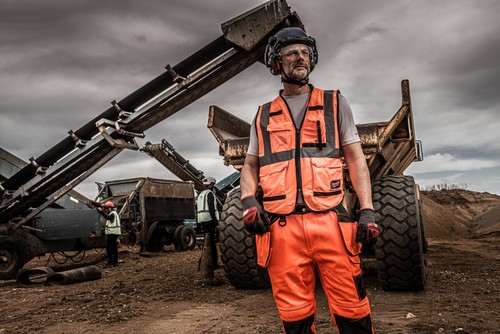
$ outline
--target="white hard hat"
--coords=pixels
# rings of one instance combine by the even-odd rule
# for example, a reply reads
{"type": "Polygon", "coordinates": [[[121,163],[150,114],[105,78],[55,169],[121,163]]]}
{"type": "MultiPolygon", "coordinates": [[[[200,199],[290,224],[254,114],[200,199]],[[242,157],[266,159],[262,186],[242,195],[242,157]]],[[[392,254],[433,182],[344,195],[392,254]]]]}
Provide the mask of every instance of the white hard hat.
{"type": "Polygon", "coordinates": [[[209,185],[213,183],[215,184],[216,183],[216,179],[214,177],[208,176],[203,180],[203,184],[205,185],[209,185]]]}

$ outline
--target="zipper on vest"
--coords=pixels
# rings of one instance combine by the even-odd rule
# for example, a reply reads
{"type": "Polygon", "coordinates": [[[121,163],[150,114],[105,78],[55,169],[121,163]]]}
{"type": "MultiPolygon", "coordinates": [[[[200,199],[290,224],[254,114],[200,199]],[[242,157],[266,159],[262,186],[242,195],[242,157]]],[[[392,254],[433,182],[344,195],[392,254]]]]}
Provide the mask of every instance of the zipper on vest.
{"type": "Polygon", "coordinates": [[[302,193],[302,181],[301,177],[300,148],[300,129],[296,129],[296,147],[295,158],[296,172],[297,186],[297,190],[296,205],[300,195],[301,200],[304,204],[305,206],[305,201],[303,196],[302,193]]]}
{"type": "Polygon", "coordinates": [[[306,207],[305,201],[302,192],[301,166],[300,159],[300,153],[301,149],[300,144],[300,132],[309,107],[311,97],[313,93],[314,88],[310,83],[309,85],[310,89],[308,98],[306,104],[304,115],[300,121],[300,126],[298,127],[296,126],[294,118],[291,113],[290,108],[285,98],[281,97],[282,90],[280,93],[281,98],[285,105],[287,109],[288,114],[291,119],[294,126],[296,130],[295,157],[296,174],[297,190],[295,201],[296,206],[299,196],[306,207]]]}

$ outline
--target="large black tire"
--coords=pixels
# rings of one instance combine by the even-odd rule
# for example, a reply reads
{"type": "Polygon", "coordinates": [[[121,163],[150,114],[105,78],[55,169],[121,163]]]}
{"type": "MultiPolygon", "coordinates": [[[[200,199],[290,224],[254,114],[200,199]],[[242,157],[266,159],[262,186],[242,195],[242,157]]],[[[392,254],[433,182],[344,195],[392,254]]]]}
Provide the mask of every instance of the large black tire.
{"type": "Polygon", "coordinates": [[[20,243],[15,239],[9,236],[0,236],[0,279],[5,280],[13,279],[17,277],[18,272],[23,266],[25,262],[24,260],[25,256],[20,243]]]}
{"type": "Polygon", "coordinates": [[[420,291],[424,289],[426,284],[426,269],[424,255],[424,240],[420,209],[417,196],[417,188],[412,176],[387,176],[374,181],[373,192],[373,199],[376,212],[376,220],[382,231],[376,242],[375,250],[378,270],[378,278],[384,290],[411,291],[420,291]]]}
{"type": "Polygon", "coordinates": [[[175,249],[179,251],[180,249],[180,237],[179,239],[180,231],[183,229],[184,225],[179,225],[175,227],[173,234],[173,242],[175,249]]]}
{"type": "Polygon", "coordinates": [[[228,194],[221,214],[220,231],[220,237],[221,257],[226,275],[233,286],[240,289],[266,289],[271,287],[267,269],[257,266],[257,257],[255,247],[254,236],[247,232],[244,226],[242,218],[242,207],[240,199],[241,195],[240,189],[236,189],[228,194]]]}

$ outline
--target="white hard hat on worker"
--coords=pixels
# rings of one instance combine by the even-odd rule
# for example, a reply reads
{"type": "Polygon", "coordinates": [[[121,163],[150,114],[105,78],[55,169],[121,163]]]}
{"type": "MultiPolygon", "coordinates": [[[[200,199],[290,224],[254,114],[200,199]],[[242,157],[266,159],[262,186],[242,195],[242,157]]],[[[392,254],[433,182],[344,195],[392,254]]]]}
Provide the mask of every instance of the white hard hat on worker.
{"type": "Polygon", "coordinates": [[[207,176],[203,181],[203,183],[205,186],[212,185],[212,184],[215,185],[216,181],[216,179],[215,178],[211,176],[207,176]]]}

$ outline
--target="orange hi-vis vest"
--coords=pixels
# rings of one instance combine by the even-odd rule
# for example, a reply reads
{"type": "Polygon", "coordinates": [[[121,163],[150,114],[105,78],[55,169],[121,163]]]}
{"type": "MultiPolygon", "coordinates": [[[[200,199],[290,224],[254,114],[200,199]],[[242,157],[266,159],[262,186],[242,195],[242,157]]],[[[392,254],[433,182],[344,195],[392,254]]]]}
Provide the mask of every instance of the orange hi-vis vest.
{"type": "Polygon", "coordinates": [[[325,91],[314,87],[311,92],[304,117],[300,126],[296,127],[288,107],[284,99],[280,96],[271,102],[260,106],[257,114],[256,125],[258,140],[260,170],[259,174],[261,187],[263,191],[263,200],[264,208],[267,212],[280,215],[285,215],[294,212],[299,193],[301,194],[305,205],[309,210],[319,212],[329,210],[341,203],[343,196],[343,179],[338,120],[338,91],[325,91]]]}

